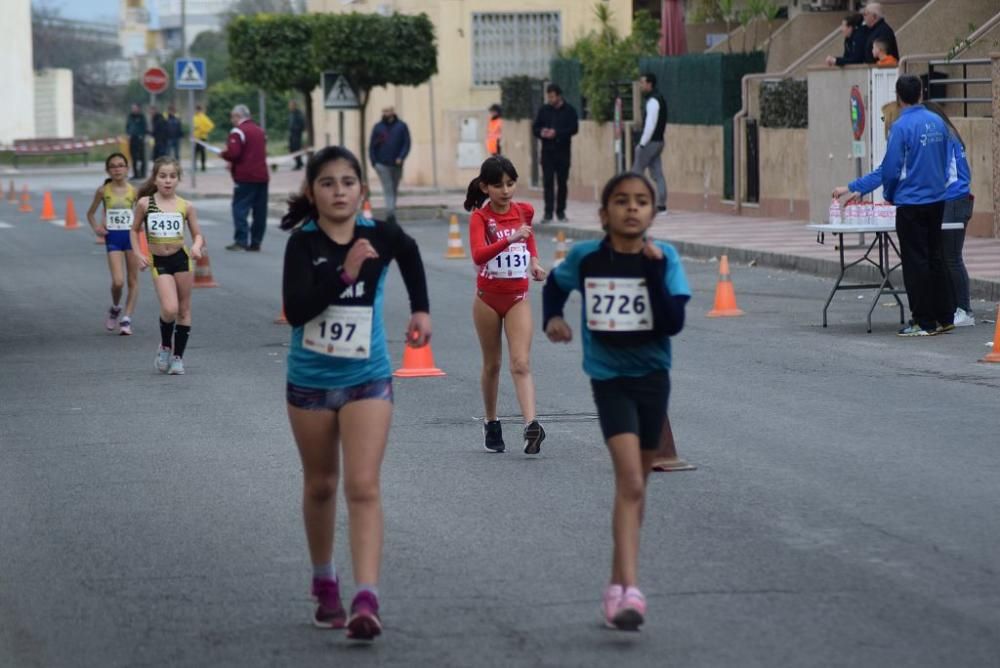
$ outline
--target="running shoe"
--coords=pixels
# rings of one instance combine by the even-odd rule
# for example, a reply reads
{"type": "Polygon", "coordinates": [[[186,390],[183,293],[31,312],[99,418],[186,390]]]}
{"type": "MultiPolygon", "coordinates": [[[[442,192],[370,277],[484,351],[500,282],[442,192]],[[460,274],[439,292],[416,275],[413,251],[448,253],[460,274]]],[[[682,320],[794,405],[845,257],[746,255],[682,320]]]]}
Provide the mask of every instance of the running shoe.
{"type": "Polygon", "coordinates": [[[382,632],[382,626],[378,614],[379,605],[376,597],[371,591],[361,591],[354,597],[351,607],[351,614],[347,624],[347,638],[359,640],[372,640],[382,632]]]}
{"type": "Polygon", "coordinates": [[[107,331],[113,331],[118,323],[118,318],[122,311],[121,307],[113,306],[109,308],[105,324],[107,331]]]}
{"type": "Polygon", "coordinates": [[[312,585],[312,595],[317,604],[313,617],[313,625],[319,628],[334,629],[341,629],[345,627],[347,618],[346,612],[342,604],[339,591],[339,584],[337,580],[313,578],[312,585]]]}
{"type": "Polygon", "coordinates": [[[939,332],[936,329],[930,330],[925,329],[915,322],[911,321],[907,326],[901,329],[897,332],[897,336],[904,337],[933,336],[939,332]]]}
{"type": "Polygon", "coordinates": [[[484,435],[484,442],[485,448],[489,451],[497,453],[502,453],[506,450],[502,435],[502,428],[499,420],[485,422],[483,427],[484,435]]]}
{"type": "Polygon", "coordinates": [[[532,422],[525,426],[523,434],[524,440],[524,453],[532,455],[539,453],[541,445],[545,438],[545,432],[537,420],[533,420],[532,422]]]}
{"type": "Polygon", "coordinates": [[[155,363],[155,368],[161,373],[167,373],[170,363],[170,359],[172,350],[161,345],[158,349],[158,352],[155,363]]]}
{"type": "Polygon", "coordinates": [[[613,619],[619,608],[624,591],[623,586],[614,584],[608,586],[604,591],[602,603],[602,614],[606,627],[614,629],[617,628],[614,623],[613,619]]]}
{"type": "Polygon", "coordinates": [[[644,623],[644,618],[646,611],[646,603],[645,598],[639,589],[635,587],[629,587],[625,590],[617,610],[611,620],[616,629],[627,631],[638,631],[640,626],[644,623]]]}
{"type": "Polygon", "coordinates": [[[947,333],[953,331],[956,327],[953,323],[949,323],[945,324],[938,323],[938,324],[935,330],[936,334],[947,333]]]}
{"type": "Polygon", "coordinates": [[[954,317],[954,325],[958,327],[975,326],[975,319],[974,314],[961,308],[957,308],[954,317]]]}
{"type": "Polygon", "coordinates": [[[167,370],[168,375],[184,375],[185,372],[182,358],[178,356],[173,356],[170,361],[168,371],[167,370]]]}
{"type": "Polygon", "coordinates": [[[125,336],[132,335],[132,324],[131,320],[128,316],[124,316],[118,323],[119,327],[119,334],[125,336]]]}

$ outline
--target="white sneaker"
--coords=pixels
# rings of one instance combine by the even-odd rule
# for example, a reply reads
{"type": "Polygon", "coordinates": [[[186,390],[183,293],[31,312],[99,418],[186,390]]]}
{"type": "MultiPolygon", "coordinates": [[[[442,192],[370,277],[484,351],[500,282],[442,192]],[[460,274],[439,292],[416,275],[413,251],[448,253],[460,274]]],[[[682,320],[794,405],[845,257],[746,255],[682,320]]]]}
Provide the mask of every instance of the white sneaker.
{"type": "Polygon", "coordinates": [[[185,372],[183,364],[182,358],[177,356],[173,356],[170,362],[169,366],[168,375],[183,375],[185,372]]]}
{"type": "Polygon", "coordinates": [[[155,369],[161,373],[167,373],[169,366],[172,349],[159,346],[157,356],[155,362],[155,369]]]}
{"type": "Polygon", "coordinates": [[[961,308],[957,308],[954,317],[954,325],[958,327],[975,326],[975,321],[974,314],[966,311],[961,308]]]}

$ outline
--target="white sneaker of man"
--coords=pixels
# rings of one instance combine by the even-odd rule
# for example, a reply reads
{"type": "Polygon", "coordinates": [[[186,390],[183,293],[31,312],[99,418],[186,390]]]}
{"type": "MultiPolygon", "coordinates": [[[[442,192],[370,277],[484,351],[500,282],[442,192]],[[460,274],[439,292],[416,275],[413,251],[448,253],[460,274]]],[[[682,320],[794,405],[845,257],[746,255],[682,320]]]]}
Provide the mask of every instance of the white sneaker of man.
{"type": "Polygon", "coordinates": [[[956,310],[954,317],[954,325],[957,327],[975,326],[975,321],[974,314],[959,307],[956,310]]]}

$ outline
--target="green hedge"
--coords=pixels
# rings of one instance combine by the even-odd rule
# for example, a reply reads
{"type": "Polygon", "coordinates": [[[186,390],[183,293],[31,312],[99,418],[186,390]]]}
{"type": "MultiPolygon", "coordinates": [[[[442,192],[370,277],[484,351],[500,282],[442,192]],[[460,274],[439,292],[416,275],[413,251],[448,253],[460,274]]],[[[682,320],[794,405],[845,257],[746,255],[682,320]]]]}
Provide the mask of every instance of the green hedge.
{"type": "Polygon", "coordinates": [[[778,82],[764,82],[761,87],[760,94],[760,111],[762,127],[775,128],[808,128],[808,89],[807,82],[803,80],[786,79],[778,82]]]}
{"type": "Polygon", "coordinates": [[[572,58],[553,58],[550,62],[550,78],[551,82],[559,85],[562,90],[565,101],[574,107],[581,119],[584,118],[584,110],[581,86],[583,75],[583,70],[580,61],[572,58]]]}

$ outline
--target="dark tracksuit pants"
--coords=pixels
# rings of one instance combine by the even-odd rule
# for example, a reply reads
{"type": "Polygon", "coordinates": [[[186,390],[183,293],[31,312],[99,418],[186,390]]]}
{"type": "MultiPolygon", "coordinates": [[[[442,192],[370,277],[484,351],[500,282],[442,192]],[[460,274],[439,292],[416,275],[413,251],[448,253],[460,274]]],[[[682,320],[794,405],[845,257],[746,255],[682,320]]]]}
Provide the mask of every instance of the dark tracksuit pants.
{"type": "Polygon", "coordinates": [[[553,218],[553,209],[560,218],[565,215],[567,199],[567,187],[570,164],[570,153],[568,149],[563,151],[542,151],[542,160],[544,196],[544,217],[549,219],[553,218]],[[554,192],[558,185],[558,195],[554,192]]]}
{"type": "Polygon", "coordinates": [[[942,234],[941,227],[944,210],[944,202],[924,205],[898,205],[896,212],[896,231],[899,242],[903,273],[903,279],[913,320],[924,329],[933,331],[938,324],[952,324],[955,310],[954,295],[949,274],[944,263],[942,234]]]}

